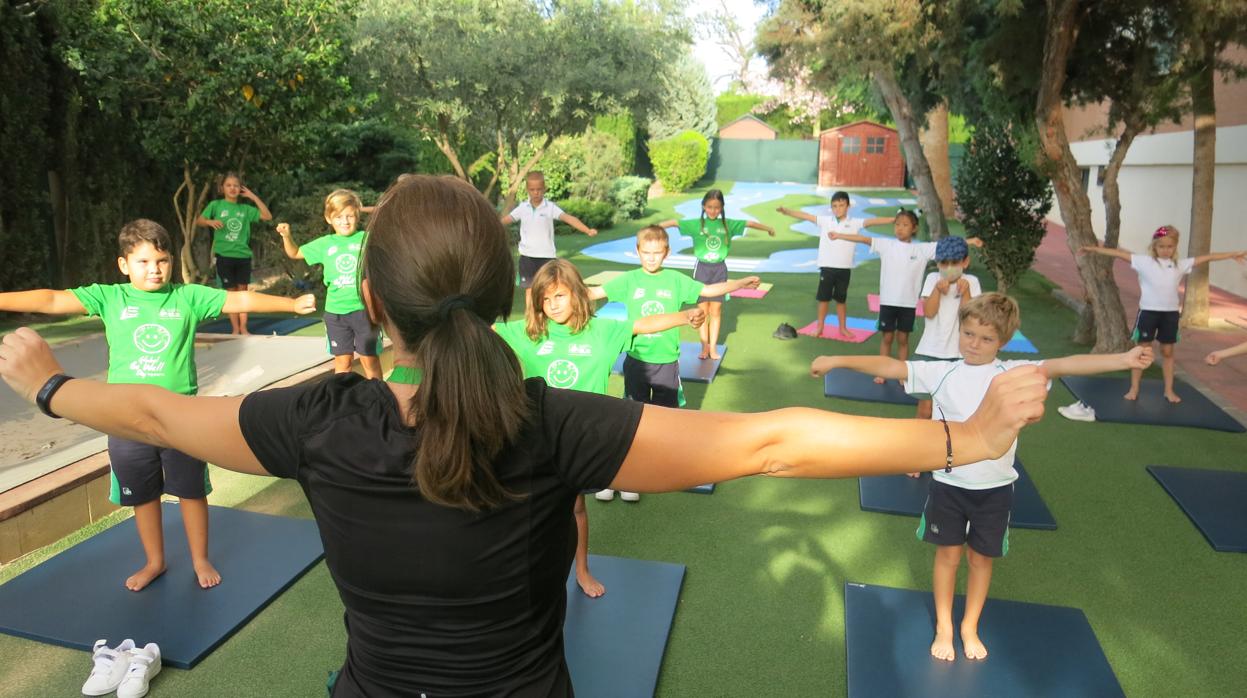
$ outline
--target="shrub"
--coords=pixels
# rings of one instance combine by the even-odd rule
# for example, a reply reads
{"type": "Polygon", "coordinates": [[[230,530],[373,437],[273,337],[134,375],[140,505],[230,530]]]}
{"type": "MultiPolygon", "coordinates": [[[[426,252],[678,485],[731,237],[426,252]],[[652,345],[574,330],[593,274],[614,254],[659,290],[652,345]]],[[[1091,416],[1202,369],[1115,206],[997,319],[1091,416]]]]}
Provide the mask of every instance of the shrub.
{"type": "Polygon", "coordinates": [[[990,126],[975,130],[956,178],[955,190],[968,236],[979,236],[985,243],[980,254],[998,282],[998,290],[1005,293],[1031,265],[1037,248],[1045,234],[1045,216],[1051,207],[1051,194],[1048,181],[1021,160],[1007,127],[990,126]]]}
{"type": "MultiPolygon", "coordinates": [[[[602,229],[610,226],[613,222],[615,214],[615,206],[607,201],[597,201],[581,198],[570,198],[558,204],[565,212],[579,219],[589,228],[602,229]]],[[[556,222],[555,227],[556,234],[579,233],[563,222],[556,222]]]]}
{"type": "Polygon", "coordinates": [[[648,178],[631,176],[624,176],[614,179],[610,184],[609,199],[616,209],[616,215],[623,220],[633,220],[643,217],[646,212],[648,201],[648,191],[652,181],[648,178]]]}
{"type": "Polygon", "coordinates": [[[593,130],[614,136],[620,144],[622,155],[621,165],[623,174],[630,174],[634,172],[636,151],[636,123],[631,113],[627,111],[622,111],[606,116],[596,117],[593,130]]]}
{"type": "Polygon", "coordinates": [[[572,197],[589,199],[597,201],[609,201],[610,189],[613,181],[624,173],[622,149],[618,140],[613,135],[589,129],[583,135],[568,139],[564,145],[570,164],[571,183],[569,188],[572,197]]]}
{"type": "Polygon", "coordinates": [[[709,144],[705,137],[695,131],[685,131],[670,139],[650,142],[649,155],[655,174],[666,192],[678,192],[685,191],[698,181],[705,173],[708,160],[709,144]]]}

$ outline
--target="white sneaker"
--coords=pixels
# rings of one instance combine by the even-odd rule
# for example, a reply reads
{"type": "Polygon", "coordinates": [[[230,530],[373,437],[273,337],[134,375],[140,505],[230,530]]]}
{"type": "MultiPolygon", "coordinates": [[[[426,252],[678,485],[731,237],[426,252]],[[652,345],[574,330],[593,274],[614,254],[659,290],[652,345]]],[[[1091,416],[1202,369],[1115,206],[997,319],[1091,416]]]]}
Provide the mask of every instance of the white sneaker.
{"type": "Polygon", "coordinates": [[[160,671],[162,665],[159,647],[154,643],[148,643],[145,647],[132,649],[129,654],[130,658],[129,666],[124,678],[117,690],[117,698],[140,698],[148,693],[149,683],[160,671]]]}
{"type": "Polygon", "coordinates": [[[124,681],[130,662],[129,651],[135,646],[132,640],[128,639],[115,648],[108,648],[106,639],[100,639],[93,645],[93,656],[94,666],[88,678],[82,687],[82,694],[86,696],[101,696],[113,692],[124,681]]]}
{"type": "Polygon", "coordinates": [[[620,491],[620,496],[621,500],[630,502],[634,502],[639,501],[639,494],[635,492],[620,491]]]}
{"type": "Polygon", "coordinates": [[[600,501],[612,501],[616,492],[612,489],[603,489],[595,493],[594,497],[600,501]]]}
{"type": "Polygon", "coordinates": [[[1076,421],[1091,422],[1095,421],[1095,410],[1080,401],[1070,405],[1058,407],[1057,410],[1059,414],[1068,419],[1076,421]]]}

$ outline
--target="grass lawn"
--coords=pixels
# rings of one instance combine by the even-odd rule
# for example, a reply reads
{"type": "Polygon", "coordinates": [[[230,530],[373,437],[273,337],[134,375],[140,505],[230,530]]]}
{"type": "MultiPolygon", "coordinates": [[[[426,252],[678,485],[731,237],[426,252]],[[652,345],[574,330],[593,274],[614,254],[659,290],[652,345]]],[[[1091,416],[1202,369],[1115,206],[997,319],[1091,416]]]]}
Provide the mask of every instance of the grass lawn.
{"type": "MultiPolygon", "coordinates": [[[[1247,624],[1247,555],[1215,552],[1143,467],[1152,464],[1243,470],[1241,435],[1201,430],[1068,422],[1054,412],[1073,397],[1057,382],[1048,400],[1049,416],[1023,433],[1018,452],[1060,526],[1057,531],[1013,530],[1009,555],[996,566],[991,593],[995,598],[1079,607],[1085,612],[1122,686],[1129,696],[1222,696],[1239,694],[1247,682],[1242,636],[1247,624]]],[[[929,590],[933,549],[913,538],[917,519],[859,511],[856,481],[800,481],[756,478],[722,484],[712,497],[680,493],[645,497],[637,504],[589,502],[594,553],[683,563],[688,569],[658,688],[660,696],[835,696],[846,694],[843,585],[847,581],[929,590]]],[[[826,399],[820,381],[808,377],[809,360],[823,353],[876,353],[878,338],[856,345],[806,338],[785,342],[769,336],[780,321],[800,326],[813,319],[815,274],[770,274],[774,289],[763,300],[733,299],[724,306],[723,334],[730,348],[715,383],[686,385],[689,406],[709,410],[754,411],[797,405],[888,417],[911,417],[907,408],[826,399]]],[[[153,687],[163,695],[322,696],[325,674],[342,663],[345,639],[337,594],[323,564],[319,565],[192,671],[166,670],[153,687]]],[[[74,695],[91,666],[87,654],[0,635],[0,692],[13,695],[74,695]]],[[[1030,272],[1012,292],[1022,306],[1023,331],[1048,357],[1082,352],[1067,340],[1076,316],[1050,296],[1051,284],[1030,272]]],[[[297,485],[215,471],[212,503],[295,517],[311,516],[297,485]]],[[[648,219],[621,224],[592,239],[579,235],[561,236],[557,245],[586,275],[621,267],[578,254],[586,245],[633,234],[642,224],[672,217],[673,206],[701,192],[651,201],[648,219]]],[[[812,238],[787,230],[792,220],[773,212],[779,202],[768,202],[748,211],[779,230],[776,239],[752,236],[733,245],[733,254],[763,257],[778,249],[813,245],[812,238]]],[[[850,315],[870,318],[865,294],[878,292],[878,261],[859,266],[852,277],[850,315]]],[[[2,580],[94,532],[98,524],[0,571],[2,580]]],[[[782,206],[819,204],[817,197],[785,197],[782,206]]],[[[996,286],[988,271],[972,266],[987,290],[996,286]]],[[[612,376],[612,394],[622,393],[622,380],[612,376]]],[[[92,579],[83,584],[120,584],[122,580],[92,579]]]]}

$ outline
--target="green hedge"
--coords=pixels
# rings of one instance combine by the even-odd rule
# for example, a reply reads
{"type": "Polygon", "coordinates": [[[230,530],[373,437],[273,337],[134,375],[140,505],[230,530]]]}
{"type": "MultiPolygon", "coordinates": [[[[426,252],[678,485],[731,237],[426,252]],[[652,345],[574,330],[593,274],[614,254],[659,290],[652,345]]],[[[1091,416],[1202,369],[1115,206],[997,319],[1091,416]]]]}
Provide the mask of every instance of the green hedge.
{"type": "MultiPolygon", "coordinates": [[[[615,206],[609,202],[592,200],[581,198],[570,198],[558,204],[563,211],[579,219],[589,228],[602,229],[609,227],[613,223],[615,214],[615,206]]],[[[579,233],[563,222],[556,222],[555,228],[556,234],[579,233]]]]}
{"type": "Polygon", "coordinates": [[[695,131],[685,131],[672,138],[660,141],[651,141],[649,152],[655,175],[667,192],[682,192],[694,185],[705,173],[709,154],[709,144],[705,137],[695,131]]]}
{"type": "Polygon", "coordinates": [[[631,176],[624,176],[614,179],[611,183],[609,193],[609,199],[616,209],[616,216],[622,220],[633,220],[643,217],[646,213],[648,201],[648,191],[652,181],[648,178],[631,176]]]}

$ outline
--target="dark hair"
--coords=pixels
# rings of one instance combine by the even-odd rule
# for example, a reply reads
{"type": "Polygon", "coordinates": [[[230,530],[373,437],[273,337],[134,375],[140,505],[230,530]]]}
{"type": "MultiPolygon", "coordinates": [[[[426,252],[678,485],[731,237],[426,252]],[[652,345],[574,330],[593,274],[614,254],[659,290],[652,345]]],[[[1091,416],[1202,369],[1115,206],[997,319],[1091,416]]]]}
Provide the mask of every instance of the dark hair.
{"type": "Polygon", "coordinates": [[[173,247],[171,236],[163,226],[151,219],[137,219],[124,224],[118,236],[119,255],[123,257],[128,256],[135,248],[144,243],[150,243],[156,250],[164,252],[171,252],[173,247]]]}
{"type": "Polygon", "coordinates": [[[919,221],[918,217],[914,211],[902,208],[896,213],[896,218],[908,218],[914,229],[915,233],[919,230],[919,221]]]}
{"type": "Polygon", "coordinates": [[[847,192],[843,191],[837,191],[832,195],[830,200],[833,204],[838,201],[843,201],[846,203],[850,203],[850,198],[847,192]]]}
{"type": "Polygon", "coordinates": [[[491,329],[491,322],[508,315],[512,305],[515,273],[507,234],[491,204],[473,187],[455,178],[415,175],[400,178],[383,194],[370,221],[362,268],[375,302],[423,370],[423,380],[409,407],[420,427],[411,478],[427,501],[470,511],[492,508],[519,496],[506,490],[495,476],[492,463],[503,449],[514,443],[530,412],[519,363],[511,348],[491,329]]]}
{"type": "Polygon", "coordinates": [[[724,196],[721,190],[717,189],[711,189],[704,195],[701,203],[702,207],[700,217],[701,225],[700,230],[704,232],[705,228],[705,204],[709,201],[716,200],[721,204],[721,208],[719,220],[723,221],[726,228],[726,206],[724,196]]]}
{"type": "Polygon", "coordinates": [[[238,179],[240,185],[244,186],[242,177],[237,171],[228,171],[218,177],[215,184],[218,194],[223,195],[224,191],[223,187],[226,180],[232,177],[233,178],[238,179]]]}
{"type": "Polygon", "coordinates": [[[526,333],[531,340],[536,341],[547,335],[549,319],[544,310],[544,300],[545,294],[561,285],[567,288],[570,293],[571,313],[566,324],[572,335],[581,333],[594,316],[594,305],[579,270],[567,259],[554,259],[542,265],[534,276],[531,285],[532,302],[528,304],[526,312],[526,333]]]}

